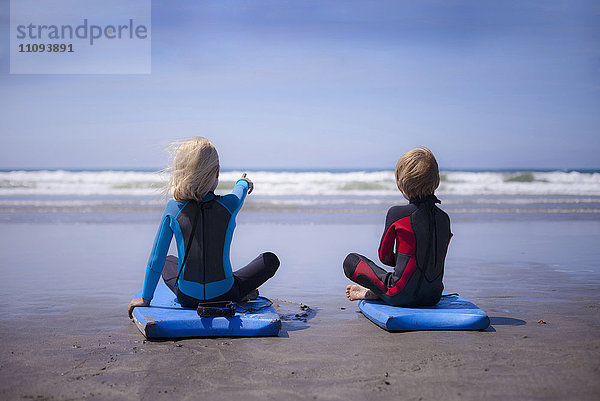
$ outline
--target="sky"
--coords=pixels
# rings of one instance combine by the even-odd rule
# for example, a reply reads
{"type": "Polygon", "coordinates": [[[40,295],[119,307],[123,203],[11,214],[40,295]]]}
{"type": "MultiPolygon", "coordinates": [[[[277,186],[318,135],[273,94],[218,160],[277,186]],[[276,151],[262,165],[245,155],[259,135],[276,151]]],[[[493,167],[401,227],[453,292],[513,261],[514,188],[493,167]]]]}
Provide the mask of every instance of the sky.
{"type": "Polygon", "coordinates": [[[401,153],[421,145],[433,149],[441,169],[599,169],[600,161],[600,2],[571,0],[524,1],[276,0],[170,0],[152,1],[151,48],[151,74],[103,75],[42,75],[10,74],[10,2],[0,1],[0,169],[151,169],[165,167],[169,160],[165,148],[170,141],[197,135],[208,137],[217,147],[223,168],[262,169],[392,169],[401,153]]]}

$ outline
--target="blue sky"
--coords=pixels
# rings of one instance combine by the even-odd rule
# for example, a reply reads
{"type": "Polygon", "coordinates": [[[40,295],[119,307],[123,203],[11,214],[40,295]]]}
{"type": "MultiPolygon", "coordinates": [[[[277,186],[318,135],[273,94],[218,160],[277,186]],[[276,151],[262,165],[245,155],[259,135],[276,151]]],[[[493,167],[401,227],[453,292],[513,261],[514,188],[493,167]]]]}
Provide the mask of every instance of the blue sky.
{"type": "Polygon", "coordinates": [[[167,162],[165,145],[174,140],[195,135],[207,136],[218,147],[223,168],[392,168],[402,152],[423,144],[434,151],[442,168],[600,168],[600,5],[592,1],[341,1],[222,1],[152,1],[152,74],[146,75],[9,75],[9,1],[1,1],[0,94],[0,168],[162,168],[167,162]]]}

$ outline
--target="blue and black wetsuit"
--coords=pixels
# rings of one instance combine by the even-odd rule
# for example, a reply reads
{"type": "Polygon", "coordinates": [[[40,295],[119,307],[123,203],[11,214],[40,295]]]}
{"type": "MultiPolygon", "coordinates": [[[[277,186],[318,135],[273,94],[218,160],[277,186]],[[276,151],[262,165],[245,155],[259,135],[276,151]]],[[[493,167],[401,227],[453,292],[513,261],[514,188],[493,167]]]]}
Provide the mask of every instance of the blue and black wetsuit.
{"type": "Polygon", "coordinates": [[[279,266],[279,260],[273,253],[267,252],[260,255],[244,268],[233,273],[230,261],[230,247],[236,223],[235,219],[244,202],[248,189],[248,182],[240,179],[234,187],[232,193],[224,196],[218,196],[210,192],[200,202],[192,201],[169,201],[163,215],[147,266],[142,296],[145,299],[151,299],[162,272],[163,280],[176,295],[183,307],[196,307],[199,301],[210,300],[230,300],[237,301],[272,277],[279,266]],[[176,240],[178,258],[167,255],[173,235],[176,240]]]}
{"type": "Polygon", "coordinates": [[[349,254],[344,261],[343,266],[346,276],[353,281],[371,290],[387,303],[396,306],[430,306],[439,302],[443,288],[442,280],[446,253],[451,236],[449,216],[443,211],[434,205],[441,202],[432,195],[422,199],[411,199],[409,205],[391,207],[387,213],[385,229],[379,246],[379,258],[382,263],[394,267],[394,272],[388,272],[364,256],[354,253],[349,254]]]}

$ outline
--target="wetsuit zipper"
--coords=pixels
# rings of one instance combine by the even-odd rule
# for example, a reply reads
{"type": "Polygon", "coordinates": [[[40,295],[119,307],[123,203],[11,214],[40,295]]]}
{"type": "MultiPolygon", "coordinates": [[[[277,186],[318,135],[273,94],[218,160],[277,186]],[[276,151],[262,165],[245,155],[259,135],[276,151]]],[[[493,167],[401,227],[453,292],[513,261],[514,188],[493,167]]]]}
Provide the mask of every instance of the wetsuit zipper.
{"type": "MultiPolygon", "coordinates": [[[[430,269],[430,264],[432,244],[435,241],[437,248],[437,227],[435,219],[435,214],[434,205],[432,205],[428,212],[428,216],[429,220],[428,225],[429,232],[427,238],[428,236],[428,243],[426,252],[425,257],[423,262],[423,266],[419,269],[421,274],[418,281],[417,285],[413,293],[413,297],[418,297],[422,283],[424,278],[429,282],[430,282],[426,276],[426,272],[430,269]]],[[[436,250],[434,250],[434,268],[437,259],[436,250]]]]}
{"type": "Polygon", "coordinates": [[[205,212],[204,214],[205,207],[204,203],[200,204],[202,217],[201,226],[202,237],[201,241],[202,247],[202,252],[203,284],[203,299],[206,300],[206,255],[205,226],[204,221],[205,223],[205,212]]]}

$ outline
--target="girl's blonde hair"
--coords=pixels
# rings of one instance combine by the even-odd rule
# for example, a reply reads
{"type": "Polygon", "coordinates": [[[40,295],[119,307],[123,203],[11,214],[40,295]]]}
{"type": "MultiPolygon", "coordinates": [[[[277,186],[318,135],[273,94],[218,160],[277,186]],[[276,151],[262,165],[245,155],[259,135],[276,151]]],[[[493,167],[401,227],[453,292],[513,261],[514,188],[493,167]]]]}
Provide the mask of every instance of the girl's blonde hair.
{"type": "Polygon", "coordinates": [[[398,161],[395,170],[395,175],[397,183],[406,197],[410,199],[417,198],[422,198],[433,194],[439,185],[440,180],[438,166],[437,162],[432,152],[427,147],[421,147],[409,151],[402,155],[398,161]]]}
{"type": "Polygon", "coordinates": [[[219,170],[219,159],[217,151],[213,144],[207,139],[203,137],[194,137],[187,140],[175,142],[170,145],[172,158],[172,163],[169,169],[170,173],[170,177],[166,192],[172,192],[175,200],[180,201],[190,200],[201,201],[208,192],[212,190],[219,170]]]}

